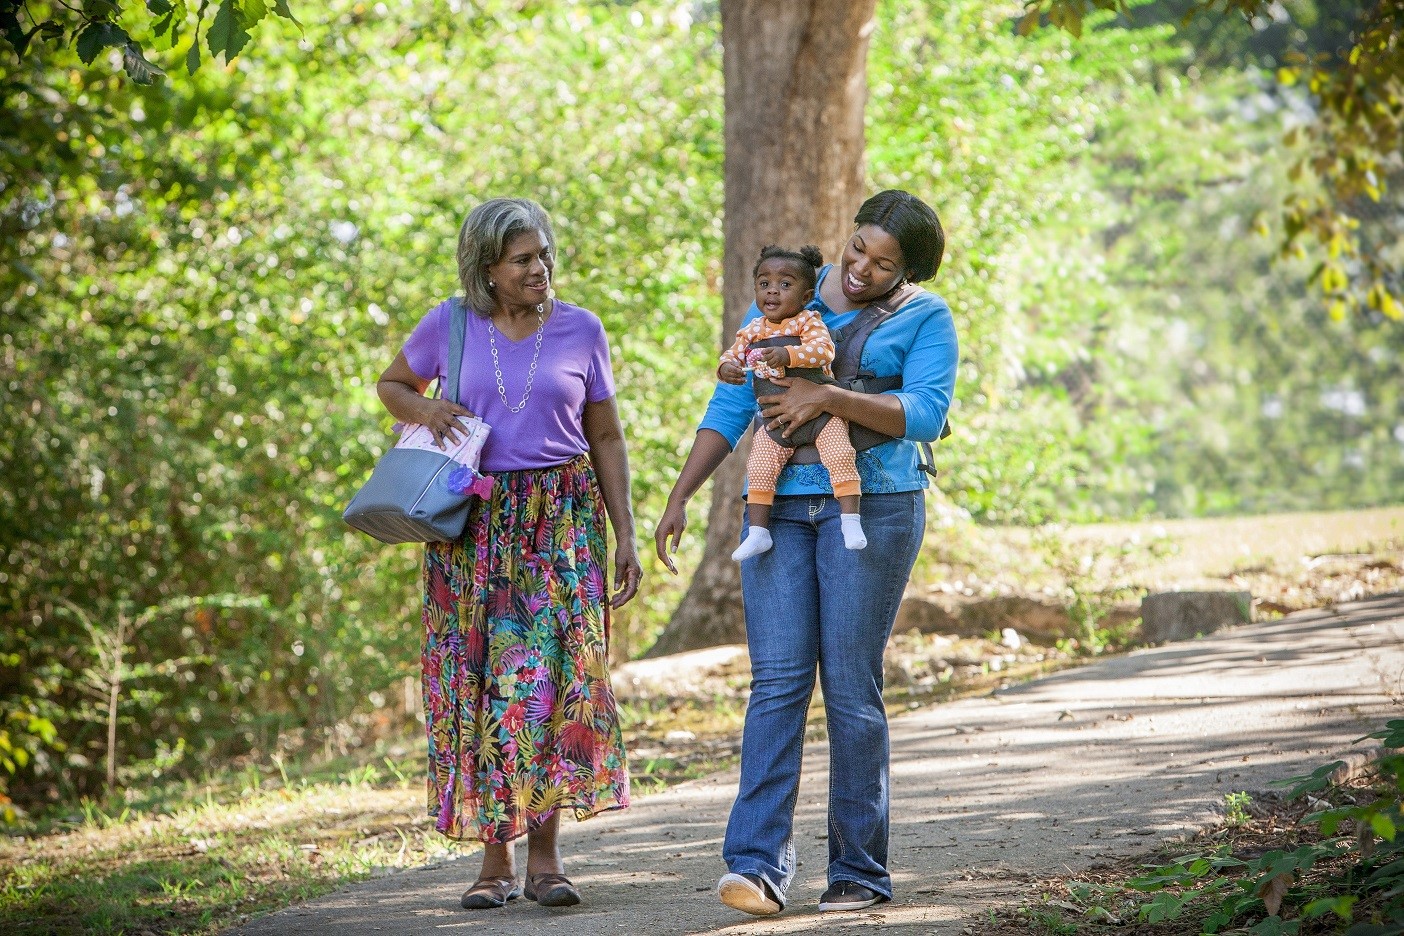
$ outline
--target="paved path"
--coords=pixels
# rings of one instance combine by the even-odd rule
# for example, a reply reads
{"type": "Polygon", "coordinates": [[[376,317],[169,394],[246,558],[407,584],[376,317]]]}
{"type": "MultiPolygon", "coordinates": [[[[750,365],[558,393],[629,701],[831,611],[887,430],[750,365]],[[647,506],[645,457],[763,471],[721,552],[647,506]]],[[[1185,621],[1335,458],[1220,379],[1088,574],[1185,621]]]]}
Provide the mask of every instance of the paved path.
{"type": "Polygon", "coordinates": [[[765,919],[747,917],[718,904],[713,895],[726,816],[737,780],[730,771],[644,798],[630,810],[562,827],[568,868],[587,900],[578,908],[552,911],[521,899],[495,911],[461,911],[457,899],[476,871],[476,857],[383,877],[248,923],[239,934],[511,934],[724,934],[859,933],[878,926],[891,933],[954,936],[993,904],[1017,900],[1033,879],[1144,851],[1158,841],[1216,821],[1226,792],[1267,789],[1269,781],[1306,772],[1332,759],[1368,749],[1349,743],[1404,711],[1404,596],[1391,596],[1244,627],[1071,670],[986,697],[923,709],[893,720],[893,814],[891,854],[896,900],[861,913],[818,915],[816,905],[824,884],[827,747],[810,745],[797,814],[797,844],[802,862],[784,914],[765,919]]]}

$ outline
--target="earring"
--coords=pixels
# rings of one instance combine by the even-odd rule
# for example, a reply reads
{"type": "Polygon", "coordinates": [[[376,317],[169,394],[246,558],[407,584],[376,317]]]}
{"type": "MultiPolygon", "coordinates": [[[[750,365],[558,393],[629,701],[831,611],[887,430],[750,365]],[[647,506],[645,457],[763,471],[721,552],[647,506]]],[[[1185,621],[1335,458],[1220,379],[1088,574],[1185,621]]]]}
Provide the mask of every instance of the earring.
{"type": "Polygon", "coordinates": [[[489,278],[488,285],[489,289],[494,289],[495,287],[495,282],[490,279],[489,278]]]}

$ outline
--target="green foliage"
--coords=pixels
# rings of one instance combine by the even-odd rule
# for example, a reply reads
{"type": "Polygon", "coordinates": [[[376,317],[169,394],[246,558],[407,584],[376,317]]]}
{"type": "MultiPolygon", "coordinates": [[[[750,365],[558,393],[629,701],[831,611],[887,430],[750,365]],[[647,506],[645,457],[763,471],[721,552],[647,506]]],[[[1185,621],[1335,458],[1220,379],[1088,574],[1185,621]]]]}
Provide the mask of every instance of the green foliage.
{"type": "MultiPolygon", "coordinates": [[[[1304,921],[1334,914],[1353,936],[1397,931],[1404,920],[1404,837],[1396,834],[1401,827],[1401,795],[1404,791],[1404,756],[1385,754],[1373,763],[1373,784],[1363,797],[1359,791],[1344,805],[1317,810],[1300,821],[1319,830],[1321,839],[1288,851],[1274,850],[1241,859],[1230,854],[1227,845],[1209,853],[1185,855],[1167,864],[1148,867],[1143,873],[1125,881],[1125,892],[1112,885],[1071,885],[1072,908],[1082,915],[1131,896],[1127,891],[1153,896],[1133,900],[1137,919],[1150,924],[1185,918],[1202,933],[1296,934],[1304,921]]],[[[1316,792],[1330,800],[1333,790],[1329,779],[1342,765],[1336,762],[1322,766],[1309,775],[1280,781],[1291,788],[1292,799],[1316,792]]],[[[1356,740],[1379,739],[1388,751],[1404,741],[1404,720],[1390,720],[1383,729],[1356,740]]],[[[1247,794],[1228,794],[1228,821],[1233,824],[1236,810],[1246,822],[1247,794]]]]}
{"type": "Polygon", "coordinates": [[[416,823],[409,807],[416,800],[418,759],[413,766],[385,757],[383,769],[372,763],[267,782],[253,769],[234,775],[206,774],[202,784],[184,787],[183,796],[166,793],[153,814],[84,798],[60,830],[76,832],[82,847],[55,849],[51,844],[7,865],[0,887],[0,931],[18,936],[51,936],[55,934],[120,934],[154,930],[171,933],[210,933],[236,926],[250,915],[308,900],[342,884],[366,878],[378,869],[416,867],[454,855],[459,847],[416,823]],[[274,818],[272,822],[248,824],[250,812],[274,818]]]}
{"type": "MultiPolygon", "coordinates": [[[[51,720],[35,714],[33,700],[26,697],[12,697],[4,700],[0,713],[0,768],[10,775],[30,767],[36,757],[45,758],[51,753],[58,753],[64,750],[58,739],[57,729],[51,720]]],[[[19,817],[10,797],[5,792],[6,783],[0,781],[0,822],[12,823],[19,817]]]]}
{"type": "MultiPolygon", "coordinates": [[[[188,738],[191,761],[312,746],[333,752],[362,738],[378,709],[383,731],[407,716],[399,684],[418,670],[417,551],[384,549],[345,529],[338,511],[391,438],[369,386],[421,314],[454,288],[453,233],[465,210],[486,193],[527,192],[550,206],[559,224],[561,294],[602,313],[613,339],[639,495],[656,505],[683,443],[678,422],[701,410],[717,335],[709,308],[720,266],[720,61],[714,22],[687,29],[660,15],[635,26],[630,10],[579,6],[561,20],[483,5],[465,27],[427,7],[371,15],[346,7],[306,26],[310,53],[271,44],[230,72],[201,72],[185,83],[146,90],[87,72],[32,71],[58,93],[20,95],[37,128],[19,155],[46,192],[43,211],[5,247],[17,261],[3,271],[6,441],[0,442],[0,523],[7,540],[0,580],[1,650],[14,660],[16,690],[62,728],[67,760],[28,765],[18,780],[27,797],[54,784],[65,798],[92,791],[102,778],[103,728],[83,715],[84,630],[70,605],[101,626],[123,605],[142,609],[204,593],[262,597],[275,612],[190,608],[148,623],[129,664],[167,670],[123,705],[122,781],[137,780],[127,767],[160,763],[159,739],[188,738]],[[56,125],[91,134],[92,142],[69,163],[44,161],[56,125]],[[541,58],[576,63],[569,75],[529,67],[541,58]],[[398,45],[342,41],[399,35],[398,45]],[[107,104],[96,110],[76,102],[86,93],[107,104]]],[[[622,614],[616,638],[638,632],[622,614]]]]}
{"type": "Polygon", "coordinates": [[[1086,541],[1071,542],[1064,527],[1054,524],[1041,527],[1033,532],[1030,546],[1061,582],[1062,596],[1074,637],[1060,639],[1057,646],[1065,651],[1098,654],[1109,648],[1127,648],[1134,642],[1137,621],[1114,628],[1103,627],[1102,622],[1119,604],[1141,598],[1141,590],[1126,584],[1134,579],[1134,571],[1148,560],[1161,558],[1171,553],[1171,545],[1164,536],[1143,541],[1138,535],[1115,543],[1099,545],[1086,541]]]}
{"type": "Polygon", "coordinates": [[[1246,808],[1251,805],[1252,799],[1251,795],[1243,791],[1238,791],[1225,794],[1225,821],[1231,826],[1243,825],[1250,818],[1246,808]]]}
{"type": "Polygon", "coordinates": [[[1120,109],[1104,118],[1096,165],[1089,166],[1106,215],[1104,225],[1073,242],[1090,260],[1079,292],[1065,286],[1048,291],[1066,303],[1078,295],[1105,310],[1084,342],[1063,350],[1086,317],[1070,312],[1067,326],[1031,336],[1027,381],[1041,393],[1066,393],[1089,428],[1087,498],[1112,515],[1139,501],[1157,513],[1174,516],[1345,507],[1388,499],[1404,477],[1398,438],[1400,360],[1391,349],[1397,325],[1360,321],[1333,323],[1303,285],[1308,270],[1274,262],[1274,250],[1260,225],[1293,190],[1275,150],[1278,127],[1299,106],[1271,83],[1228,72],[1194,81],[1166,74],[1162,92],[1141,107],[1120,109]]]}
{"type": "MultiPolygon", "coordinates": [[[[1369,224],[1384,208],[1398,217],[1398,196],[1386,200],[1389,177],[1401,177],[1397,157],[1404,137],[1404,41],[1404,0],[1382,0],[1357,6],[1349,41],[1340,49],[1317,55],[1295,50],[1277,73],[1282,84],[1308,88],[1318,111],[1318,118],[1288,130],[1282,144],[1290,153],[1301,138],[1305,144],[1291,169],[1294,177],[1308,176],[1321,184],[1320,192],[1292,195],[1283,211],[1282,255],[1299,255],[1298,238],[1305,234],[1316,242],[1319,261],[1311,277],[1329,302],[1331,316],[1339,322],[1354,308],[1368,321],[1404,321],[1403,256],[1391,225],[1369,224]]],[[[1026,36],[1043,21],[1082,37],[1084,21],[1094,21],[1094,9],[1126,14],[1145,3],[1140,0],[1028,0],[1017,30],[1026,36]]],[[[1184,18],[1237,15],[1257,23],[1292,16],[1291,8],[1310,25],[1316,14],[1316,3],[1285,5],[1267,0],[1224,0],[1221,13],[1218,0],[1195,0],[1184,18]]]]}
{"type": "MultiPolygon", "coordinates": [[[[64,52],[70,47],[82,65],[92,65],[101,53],[110,48],[120,51],[123,71],[137,84],[148,86],[167,73],[146,59],[143,47],[119,22],[124,19],[140,19],[153,40],[174,48],[187,28],[192,36],[185,60],[192,75],[200,64],[200,34],[210,2],[205,0],[193,7],[184,0],[147,0],[143,8],[125,0],[89,0],[76,7],[60,0],[28,2],[21,0],[0,0],[0,30],[18,58],[26,56],[35,37],[64,52]]],[[[265,0],[222,0],[205,32],[207,47],[212,57],[224,56],[226,63],[233,60],[250,41],[250,30],[271,13],[297,24],[285,0],[276,0],[271,10],[265,0]]]]}

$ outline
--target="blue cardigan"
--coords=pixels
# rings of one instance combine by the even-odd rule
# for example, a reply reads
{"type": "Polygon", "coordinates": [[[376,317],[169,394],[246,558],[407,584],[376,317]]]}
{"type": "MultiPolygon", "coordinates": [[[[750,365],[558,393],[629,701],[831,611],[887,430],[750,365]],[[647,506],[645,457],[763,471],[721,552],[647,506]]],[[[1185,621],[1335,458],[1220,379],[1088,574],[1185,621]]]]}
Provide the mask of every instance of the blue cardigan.
{"type": "MultiPolygon", "coordinates": [[[[861,367],[880,376],[902,373],[903,387],[891,392],[901,401],[905,418],[905,436],[858,453],[857,464],[863,493],[905,492],[927,488],[928,476],[920,470],[920,442],[934,442],[943,428],[953,396],[958,362],[958,347],[951,309],[941,297],[922,290],[871,333],[864,346],[861,367]]],[[[734,449],[752,423],[758,410],[749,375],[742,386],[718,382],[699,428],[717,430],[734,449]]],[[[780,473],[776,494],[782,496],[833,493],[822,464],[790,464],[780,473]]],[[[835,315],[818,296],[808,306],[818,310],[832,332],[857,317],[860,310],[835,315]]],[[[753,302],[742,322],[742,327],[761,314],[753,302]]],[[[821,284],[832,268],[832,263],[822,268],[818,277],[821,284]]]]}

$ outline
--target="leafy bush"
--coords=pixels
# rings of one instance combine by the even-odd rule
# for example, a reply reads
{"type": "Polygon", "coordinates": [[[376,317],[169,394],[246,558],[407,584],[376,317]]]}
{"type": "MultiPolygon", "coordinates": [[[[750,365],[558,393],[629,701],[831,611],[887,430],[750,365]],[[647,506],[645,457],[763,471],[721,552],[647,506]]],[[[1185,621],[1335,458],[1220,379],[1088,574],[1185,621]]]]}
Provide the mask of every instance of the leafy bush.
{"type": "MultiPolygon", "coordinates": [[[[1126,881],[1124,890],[1114,885],[1073,885],[1068,889],[1074,903],[1064,906],[1086,919],[1115,923],[1131,915],[1145,925],[1179,921],[1191,931],[1207,934],[1247,933],[1256,936],[1294,936],[1299,933],[1340,931],[1349,936],[1387,936],[1404,928],[1404,814],[1401,810],[1404,780],[1404,721],[1391,719],[1384,728],[1359,739],[1379,739],[1385,751],[1370,765],[1368,786],[1346,790],[1331,779],[1345,765],[1340,760],[1324,765],[1307,775],[1281,781],[1291,800],[1307,797],[1318,806],[1300,822],[1317,836],[1291,850],[1273,849],[1252,857],[1236,857],[1229,846],[1183,856],[1167,864],[1150,867],[1126,881]],[[1127,908],[1108,909],[1125,900],[1127,908]]],[[[1229,801],[1241,817],[1246,820],[1242,802],[1229,801]]]]}

